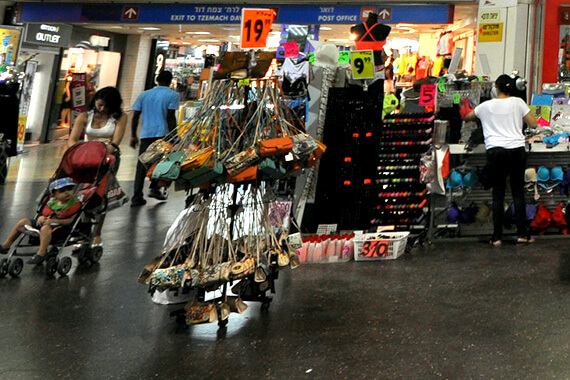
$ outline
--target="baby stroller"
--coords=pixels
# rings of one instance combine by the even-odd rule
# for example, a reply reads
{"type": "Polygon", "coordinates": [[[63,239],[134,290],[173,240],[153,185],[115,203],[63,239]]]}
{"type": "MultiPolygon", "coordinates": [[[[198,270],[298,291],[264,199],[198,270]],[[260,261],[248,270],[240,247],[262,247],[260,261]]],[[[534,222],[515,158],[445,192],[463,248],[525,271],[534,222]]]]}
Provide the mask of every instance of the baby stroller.
{"type": "MultiPolygon", "coordinates": [[[[99,223],[102,217],[109,209],[125,203],[128,199],[118,184],[111,169],[115,161],[115,156],[108,154],[106,144],[101,142],[81,142],[71,147],[65,152],[61,162],[50,182],[58,178],[71,177],[77,185],[75,194],[81,203],[81,208],[70,228],[66,229],[64,234],[56,234],[55,230],[45,260],[45,271],[48,276],[54,275],[56,271],[63,276],[69,272],[72,262],[70,256],[58,257],[59,252],[66,246],[74,245],[74,253],[80,263],[94,263],[100,260],[104,249],[100,246],[92,247],[95,228],[99,223]]],[[[0,259],[0,279],[8,274],[13,277],[18,277],[24,267],[24,261],[18,256],[32,256],[35,251],[30,252],[30,247],[39,246],[39,238],[37,232],[27,231],[18,236],[5,257],[0,259]]],[[[36,217],[40,216],[43,208],[52,197],[48,185],[40,197],[36,213],[36,217]]]]}

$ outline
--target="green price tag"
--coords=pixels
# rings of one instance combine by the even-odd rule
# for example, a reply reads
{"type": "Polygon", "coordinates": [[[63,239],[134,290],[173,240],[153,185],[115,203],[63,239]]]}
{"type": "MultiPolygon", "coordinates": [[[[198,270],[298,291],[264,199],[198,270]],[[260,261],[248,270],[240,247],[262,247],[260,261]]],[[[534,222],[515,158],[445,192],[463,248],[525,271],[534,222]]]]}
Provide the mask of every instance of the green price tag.
{"type": "Polygon", "coordinates": [[[350,52],[348,51],[341,51],[339,54],[338,64],[346,64],[350,62],[350,52]]]}
{"type": "Polygon", "coordinates": [[[250,79],[248,78],[246,79],[242,79],[238,81],[238,85],[239,87],[248,86],[250,85],[250,79]]]}
{"type": "Polygon", "coordinates": [[[315,62],[315,58],[314,53],[309,53],[309,61],[313,66],[315,62]]]}
{"type": "Polygon", "coordinates": [[[460,95],[458,94],[453,94],[453,103],[455,104],[459,104],[460,102],[460,95]]]}
{"type": "Polygon", "coordinates": [[[445,85],[446,78],[440,78],[438,82],[438,91],[443,93],[446,92],[445,85]]]}

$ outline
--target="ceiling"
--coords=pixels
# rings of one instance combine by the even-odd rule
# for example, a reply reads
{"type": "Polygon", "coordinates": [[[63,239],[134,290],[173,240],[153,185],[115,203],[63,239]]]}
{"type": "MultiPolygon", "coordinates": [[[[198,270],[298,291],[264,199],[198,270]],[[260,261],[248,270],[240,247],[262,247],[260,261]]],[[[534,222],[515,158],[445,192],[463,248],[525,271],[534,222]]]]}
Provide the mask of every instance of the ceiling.
{"type": "MultiPolygon", "coordinates": [[[[239,42],[240,28],[237,24],[144,24],[128,25],[80,23],[82,27],[95,29],[124,34],[141,34],[160,37],[169,40],[171,44],[190,45],[217,44],[218,42],[239,42]],[[160,30],[146,31],[141,28],[157,27],[160,30]],[[210,34],[187,34],[201,32],[210,34]]],[[[400,28],[396,25],[388,24],[393,28],[388,39],[398,37],[412,39],[417,39],[420,33],[435,33],[448,29],[453,28],[456,33],[463,33],[474,29],[476,24],[477,8],[476,4],[455,5],[454,24],[407,24],[400,28]]],[[[319,40],[325,42],[330,40],[337,45],[341,45],[345,42],[336,39],[348,39],[350,34],[350,24],[320,24],[319,40]]],[[[274,24],[271,31],[278,34],[281,29],[281,24],[274,24]]]]}

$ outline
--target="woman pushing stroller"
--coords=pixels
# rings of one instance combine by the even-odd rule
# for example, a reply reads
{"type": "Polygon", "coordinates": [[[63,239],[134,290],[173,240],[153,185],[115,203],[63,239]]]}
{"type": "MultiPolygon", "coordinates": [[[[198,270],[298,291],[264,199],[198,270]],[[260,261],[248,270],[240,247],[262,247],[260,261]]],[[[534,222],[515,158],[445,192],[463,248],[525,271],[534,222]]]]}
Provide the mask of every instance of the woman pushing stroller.
{"type": "Polygon", "coordinates": [[[75,183],[70,177],[64,177],[53,181],[48,187],[53,197],[47,202],[40,215],[36,218],[25,218],[21,220],[14,226],[9,235],[0,247],[0,253],[8,253],[11,245],[21,233],[28,232],[39,232],[40,245],[36,254],[26,262],[29,264],[33,264],[37,265],[42,264],[46,257],[48,247],[54,235],[66,236],[70,231],[71,226],[81,209],[81,203],[75,195],[75,183]]]}

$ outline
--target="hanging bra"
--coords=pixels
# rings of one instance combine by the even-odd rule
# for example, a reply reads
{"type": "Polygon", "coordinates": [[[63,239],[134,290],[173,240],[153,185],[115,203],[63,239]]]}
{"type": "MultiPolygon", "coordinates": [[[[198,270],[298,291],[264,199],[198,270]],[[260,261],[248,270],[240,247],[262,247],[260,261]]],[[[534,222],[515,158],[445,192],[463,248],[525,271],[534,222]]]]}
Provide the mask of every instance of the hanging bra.
{"type": "Polygon", "coordinates": [[[370,27],[365,23],[361,24],[366,28],[366,33],[364,33],[358,41],[355,41],[356,50],[376,50],[374,51],[383,50],[386,41],[377,41],[375,37],[371,33],[373,29],[377,26],[383,24],[376,23],[370,27]],[[366,36],[372,37],[372,41],[363,41],[366,36]]]}
{"type": "Polygon", "coordinates": [[[110,116],[107,122],[103,127],[99,128],[93,128],[92,126],[94,114],[94,110],[88,111],[88,119],[86,125],[85,133],[86,137],[95,138],[112,138],[114,134],[116,126],[116,120],[110,116]]]}

